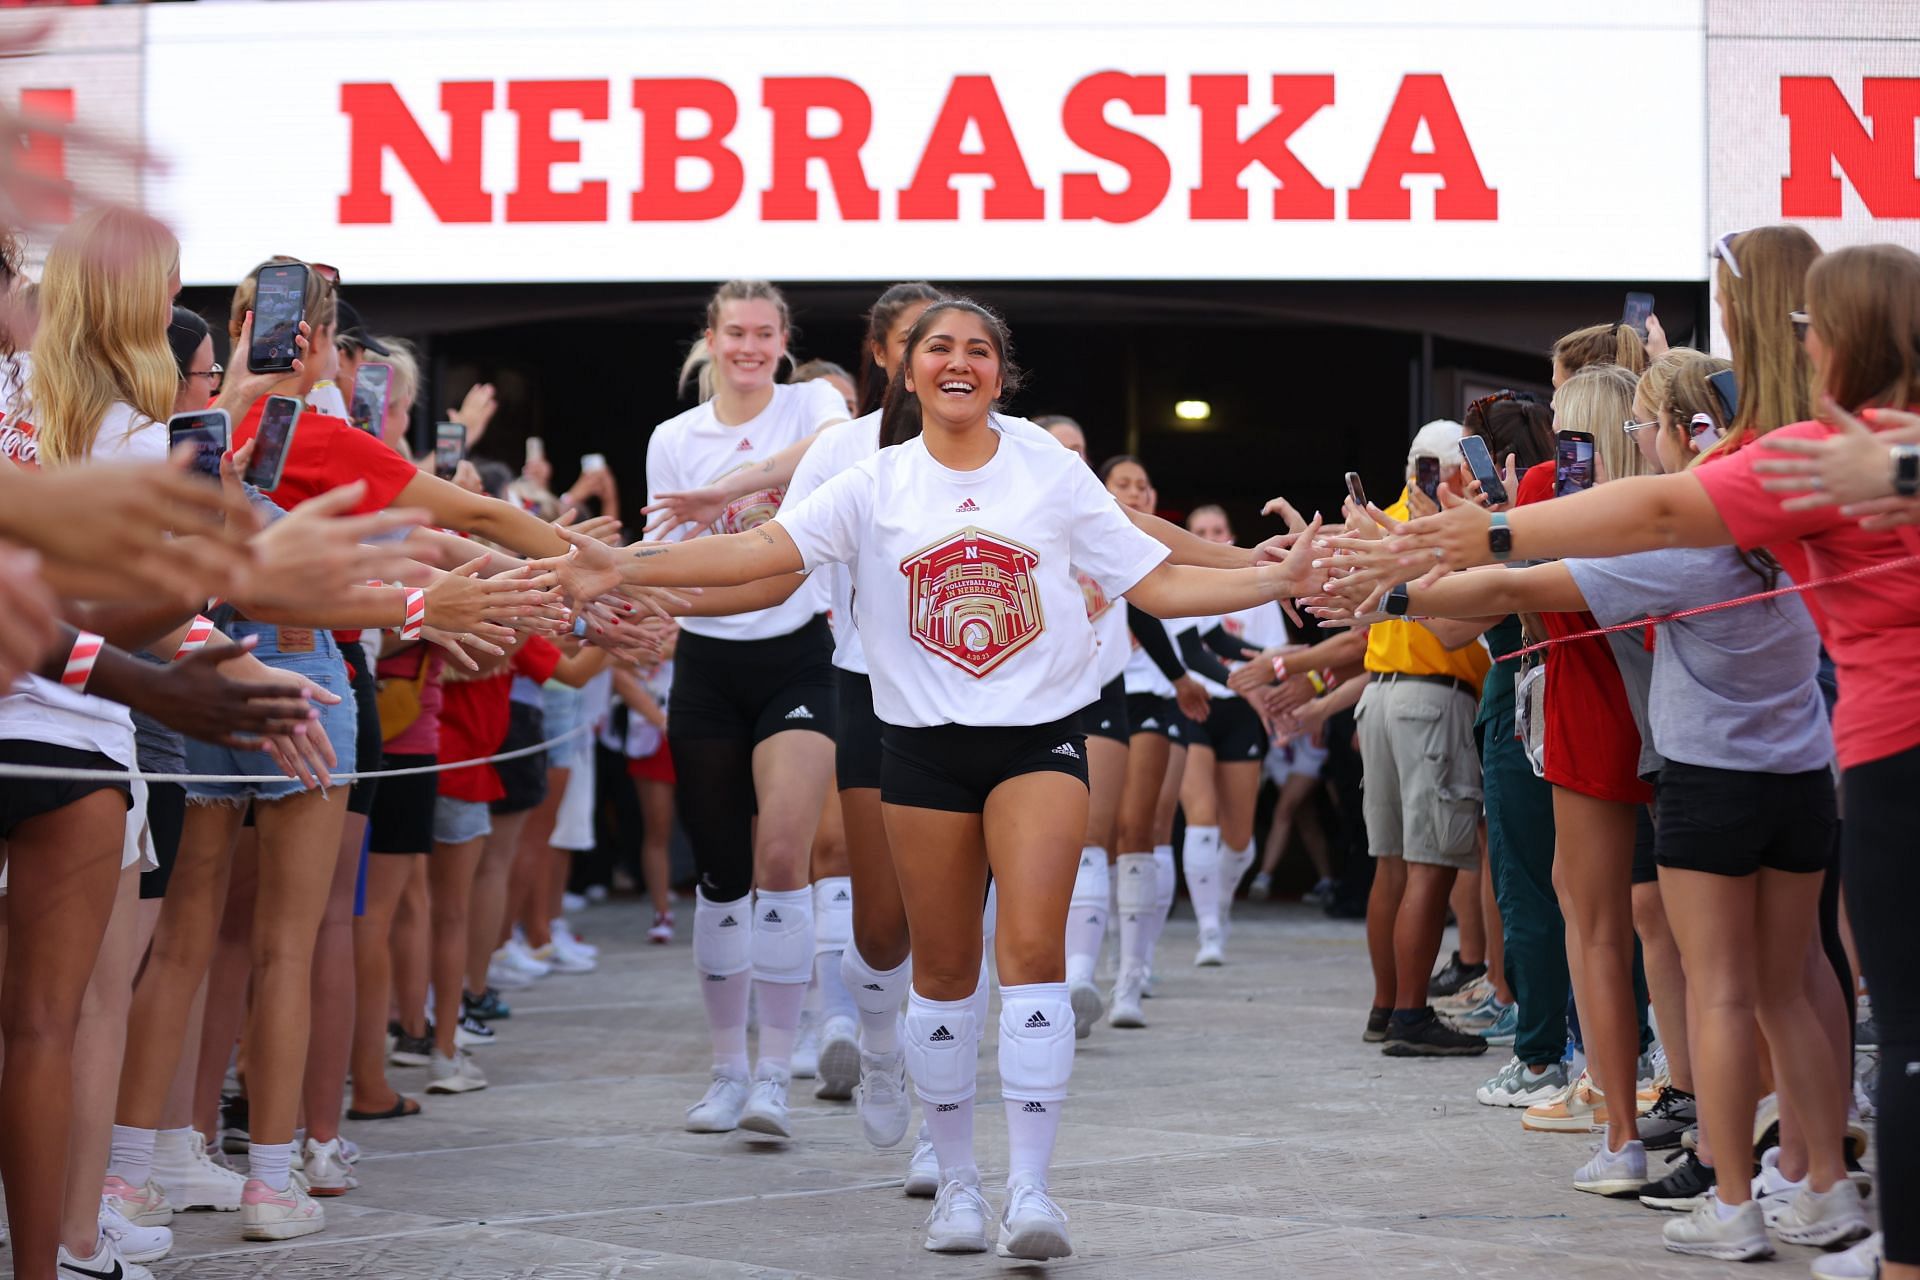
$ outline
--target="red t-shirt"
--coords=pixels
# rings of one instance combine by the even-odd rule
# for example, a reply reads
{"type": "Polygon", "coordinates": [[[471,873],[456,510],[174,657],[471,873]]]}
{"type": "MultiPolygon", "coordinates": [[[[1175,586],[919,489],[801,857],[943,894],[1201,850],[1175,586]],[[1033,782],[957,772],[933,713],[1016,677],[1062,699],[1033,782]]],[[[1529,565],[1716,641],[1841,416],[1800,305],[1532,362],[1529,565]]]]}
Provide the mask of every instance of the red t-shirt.
{"type": "MultiPolygon", "coordinates": [[[[1596,636],[1551,646],[1546,650],[1545,703],[1545,778],[1550,782],[1587,796],[1624,803],[1652,803],[1653,789],[1638,777],[1641,738],[1629,706],[1621,677],[1606,638],[1596,636]]],[[[1555,463],[1548,460],[1529,469],[1521,479],[1515,505],[1526,505],[1552,498],[1555,463]]],[[[1549,638],[1557,639],[1593,629],[1598,625],[1590,612],[1549,612],[1540,615],[1549,638]]]]}
{"type": "MultiPolygon", "coordinates": [[[[1813,615],[1838,672],[1839,694],[1833,725],[1837,757],[1845,769],[1920,747],[1920,563],[1805,593],[1810,605],[1817,596],[1822,607],[1813,615]]],[[[1802,422],[1778,429],[1747,448],[1693,469],[1738,546],[1748,549],[1794,543],[1805,550],[1807,581],[1839,575],[1877,563],[1920,554],[1920,531],[1910,527],[1887,532],[1870,532],[1832,506],[1800,511],[1782,509],[1783,496],[1763,489],[1751,463],[1773,453],[1767,442],[1777,438],[1824,439],[1832,430],[1819,422],[1802,422]]]]}
{"type": "MultiPolygon", "coordinates": [[[[510,721],[510,698],[514,674],[524,675],[540,684],[551,678],[563,655],[559,648],[541,636],[530,636],[497,673],[478,679],[445,683],[440,716],[438,757],[442,762],[483,758],[498,752],[505,741],[510,721]]],[[[456,799],[486,803],[503,798],[506,792],[492,764],[448,770],[439,775],[438,794],[456,799]]]]}
{"type": "MultiPolygon", "coordinates": [[[[297,420],[280,486],[266,495],[278,505],[290,510],[301,502],[357,480],[367,481],[367,492],[352,514],[365,514],[386,509],[420,472],[381,440],[336,417],[305,410],[297,420]]],[[[232,444],[236,450],[255,436],[266,404],[262,397],[233,429],[232,444]]]]}

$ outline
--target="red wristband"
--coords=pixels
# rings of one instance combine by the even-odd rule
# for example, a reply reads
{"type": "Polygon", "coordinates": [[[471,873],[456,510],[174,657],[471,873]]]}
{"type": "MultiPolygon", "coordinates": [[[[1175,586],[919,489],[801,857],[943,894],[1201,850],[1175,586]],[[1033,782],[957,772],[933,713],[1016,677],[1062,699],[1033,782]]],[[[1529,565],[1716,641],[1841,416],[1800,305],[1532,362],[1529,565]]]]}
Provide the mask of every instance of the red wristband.
{"type": "Polygon", "coordinates": [[[1287,677],[1287,670],[1284,656],[1276,655],[1271,661],[1275,682],[1284,682],[1287,677]]]}
{"type": "Polygon", "coordinates": [[[404,640],[420,639],[425,620],[425,590],[411,587],[406,593],[405,620],[399,631],[399,637],[404,640]]]}
{"type": "Polygon", "coordinates": [[[84,692],[104,643],[101,636],[88,632],[80,632],[74,642],[61,677],[61,685],[76,692],[84,692]]]}
{"type": "Polygon", "coordinates": [[[203,615],[195,617],[190,624],[185,637],[172,659],[177,662],[202,648],[210,641],[215,629],[212,621],[203,615]]]}

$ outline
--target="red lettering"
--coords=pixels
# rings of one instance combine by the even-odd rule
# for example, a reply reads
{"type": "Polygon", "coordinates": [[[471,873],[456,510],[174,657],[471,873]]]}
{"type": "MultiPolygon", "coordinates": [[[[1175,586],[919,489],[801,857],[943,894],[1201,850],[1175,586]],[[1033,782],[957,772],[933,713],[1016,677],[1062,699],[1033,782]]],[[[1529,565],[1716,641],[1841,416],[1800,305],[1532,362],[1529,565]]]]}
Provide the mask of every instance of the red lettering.
{"type": "Polygon", "coordinates": [[[769,77],[763,83],[763,104],[771,114],[773,171],[770,185],[761,194],[761,217],[767,221],[814,220],[818,217],[818,193],[806,182],[809,159],[822,160],[844,221],[879,219],[879,192],[868,184],[859,152],[871,133],[872,105],[865,91],[852,81],[831,77],[769,77]],[[810,108],[831,109],[839,118],[838,132],[816,137],[807,129],[810,108]]]}
{"type": "Polygon", "coordinates": [[[1062,219],[1067,220],[1098,220],[1120,223],[1135,221],[1154,211],[1166,194],[1171,184],[1171,166],[1165,154],[1150,140],[1109,123],[1104,114],[1107,103],[1119,101],[1138,115],[1164,115],[1166,107],[1166,81],[1164,76],[1134,76],[1116,72],[1101,72],[1084,78],[1070,90],[1063,105],[1062,120],[1067,138],[1088,154],[1123,166],[1130,179],[1122,191],[1109,192],[1094,173],[1066,173],[1062,182],[1062,219]]]}
{"type": "Polygon", "coordinates": [[[911,182],[899,195],[898,215],[901,220],[957,220],[959,198],[950,181],[956,174],[985,174],[993,180],[984,195],[983,210],[986,220],[1037,220],[1045,217],[1045,193],[1032,183],[1011,126],[989,76],[955,76],[911,182]],[[978,153],[961,150],[968,124],[978,127],[982,145],[978,153]]]}
{"type": "Polygon", "coordinates": [[[1920,78],[1864,78],[1862,98],[1865,118],[1874,122],[1869,134],[1831,78],[1782,76],[1780,80],[1780,110],[1789,120],[1789,173],[1781,180],[1781,217],[1838,218],[1843,215],[1842,184],[1834,172],[1836,164],[1853,185],[1870,215],[1879,218],[1920,218],[1920,182],[1915,173],[1915,120],[1920,117],[1920,78]]]}
{"type": "Polygon", "coordinates": [[[1276,115],[1244,140],[1239,137],[1237,111],[1248,103],[1248,78],[1243,76],[1196,75],[1191,78],[1190,98],[1201,114],[1201,179],[1189,196],[1190,217],[1197,220],[1245,220],[1248,216],[1248,194],[1238,179],[1247,168],[1258,162],[1281,181],[1273,196],[1273,216],[1277,219],[1325,220],[1334,217],[1334,192],[1321,184],[1287,146],[1288,139],[1319,110],[1334,103],[1334,78],[1330,75],[1275,75],[1271,83],[1276,115]]]}
{"type": "Polygon", "coordinates": [[[22,89],[19,96],[20,126],[15,140],[14,161],[21,172],[51,184],[44,189],[24,185],[20,197],[24,215],[59,224],[72,219],[72,201],[67,185],[65,137],[56,130],[35,127],[37,121],[55,125],[71,124],[75,115],[75,92],[70,88],[22,89]]]}
{"type": "Polygon", "coordinates": [[[744,174],[741,158],[725,144],[738,119],[738,104],[730,87],[719,81],[700,78],[636,79],[633,84],[633,105],[643,113],[641,182],[631,199],[631,216],[634,221],[697,221],[721,217],[733,207],[742,190],[744,174]],[[677,164],[682,157],[701,160],[711,173],[706,186],[689,190],[678,187],[677,164]],[[708,117],[708,132],[691,138],[679,134],[678,111],[688,108],[701,111],[708,117]]]}
{"type": "Polygon", "coordinates": [[[582,181],[576,191],[563,192],[552,189],[550,172],[555,164],[578,163],[581,145],[577,139],[555,139],[552,134],[553,114],[560,110],[577,110],[583,120],[607,120],[609,108],[609,84],[603,80],[513,81],[507,87],[507,106],[518,118],[517,186],[505,198],[505,220],[510,223],[604,222],[607,218],[608,183],[603,180],[582,181]]]}
{"type": "Polygon", "coordinates": [[[442,223],[491,222],[494,198],[482,187],[482,118],[494,105],[493,82],[450,82],[441,84],[440,108],[450,121],[448,155],[438,153],[391,83],[346,83],[341,86],[341,109],[348,115],[350,127],[349,190],[339,198],[338,217],[342,224],[391,223],[392,201],[383,181],[383,156],[390,151],[442,223]]]}
{"type": "Polygon", "coordinates": [[[1496,220],[1498,215],[1498,193],[1486,184],[1443,78],[1435,73],[1404,76],[1359,187],[1349,191],[1347,215],[1352,220],[1409,220],[1412,200],[1401,179],[1415,173],[1439,175],[1443,182],[1434,199],[1435,220],[1496,220]],[[1421,122],[1426,122],[1434,147],[1429,153],[1413,150],[1421,122]]]}

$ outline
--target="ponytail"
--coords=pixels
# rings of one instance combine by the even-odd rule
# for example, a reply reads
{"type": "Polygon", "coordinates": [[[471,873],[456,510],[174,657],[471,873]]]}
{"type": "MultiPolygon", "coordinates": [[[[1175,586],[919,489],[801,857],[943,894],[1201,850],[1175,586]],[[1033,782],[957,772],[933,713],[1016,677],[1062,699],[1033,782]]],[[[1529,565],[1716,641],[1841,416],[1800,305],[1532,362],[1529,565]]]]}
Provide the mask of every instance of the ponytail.
{"type": "Polygon", "coordinates": [[[1569,375],[1589,366],[1603,364],[1617,365],[1636,375],[1643,373],[1648,364],[1648,355],[1639,335],[1631,326],[1615,323],[1591,326],[1571,332],[1557,341],[1551,352],[1552,359],[1560,365],[1564,374],[1569,375]]]}
{"type": "Polygon", "coordinates": [[[697,384],[698,399],[702,404],[714,396],[714,380],[711,351],[707,339],[703,336],[695,340],[680,368],[677,383],[678,394],[685,396],[691,384],[697,384]]]}

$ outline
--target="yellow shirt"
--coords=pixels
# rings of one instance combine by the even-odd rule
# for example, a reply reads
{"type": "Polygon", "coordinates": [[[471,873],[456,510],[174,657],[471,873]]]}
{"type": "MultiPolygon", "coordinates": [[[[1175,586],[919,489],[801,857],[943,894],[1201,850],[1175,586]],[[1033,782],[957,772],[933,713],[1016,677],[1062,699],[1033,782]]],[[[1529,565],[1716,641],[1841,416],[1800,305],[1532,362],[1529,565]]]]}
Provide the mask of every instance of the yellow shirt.
{"type": "MultiPolygon", "coordinates": [[[[1373,623],[1369,631],[1365,667],[1370,672],[1452,676],[1471,684],[1477,691],[1491,663],[1487,650],[1477,642],[1472,642],[1457,650],[1448,650],[1432,632],[1417,622],[1393,620],[1373,623]]],[[[1407,494],[1404,488],[1400,500],[1385,510],[1387,515],[1399,520],[1411,518],[1407,494]]]]}

